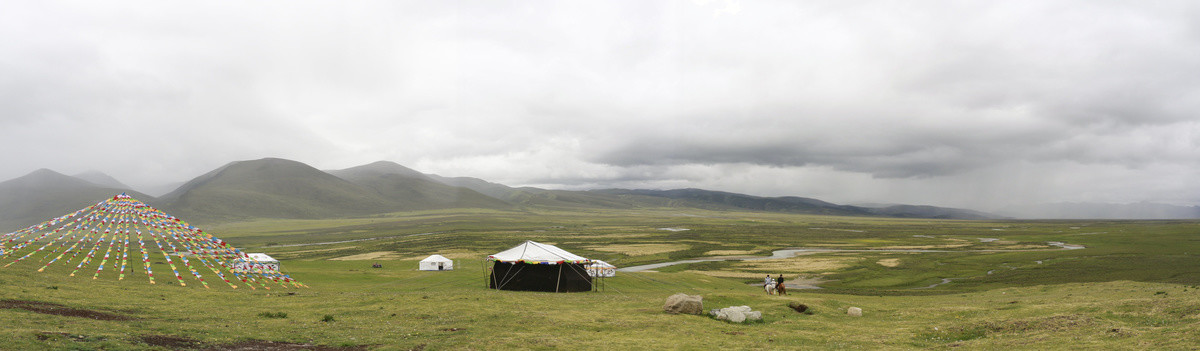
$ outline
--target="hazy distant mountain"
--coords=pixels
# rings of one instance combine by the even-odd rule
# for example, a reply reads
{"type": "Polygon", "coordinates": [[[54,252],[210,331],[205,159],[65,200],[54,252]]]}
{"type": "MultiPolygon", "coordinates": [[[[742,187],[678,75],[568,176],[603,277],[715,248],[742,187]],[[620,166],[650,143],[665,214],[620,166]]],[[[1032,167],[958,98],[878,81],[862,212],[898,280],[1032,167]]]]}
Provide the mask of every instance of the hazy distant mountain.
{"type": "Polygon", "coordinates": [[[73,177],[87,181],[106,188],[123,189],[131,189],[133,188],[104,173],[97,171],[90,171],[74,175],[73,177]]]}
{"type": "Polygon", "coordinates": [[[443,177],[435,175],[428,175],[432,178],[445,184],[467,188],[514,205],[547,208],[632,208],[640,205],[635,201],[625,200],[613,195],[581,191],[551,190],[528,187],[515,188],[504,185],[470,177],[443,177]]]}
{"type": "Polygon", "coordinates": [[[1001,219],[1005,218],[1004,216],[966,209],[913,205],[887,205],[879,207],[869,208],[871,213],[878,215],[890,217],[913,218],[954,219],[980,220],[989,219],[1001,219]]]}
{"type": "Polygon", "coordinates": [[[274,158],[267,158],[258,160],[233,162],[187,182],[178,189],[159,198],[165,208],[178,216],[196,221],[214,221],[264,217],[269,218],[323,218],[380,213],[392,208],[391,203],[371,190],[299,162],[274,158]]]}
{"type": "Polygon", "coordinates": [[[775,197],[771,198],[726,192],[697,189],[651,190],[603,189],[591,191],[594,192],[615,195],[670,199],[667,205],[674,207],[693,207],[720,210],[737,209],[746,210],[814,214],[863,216],[872,214],[868,209],[851,206],[839,205],[809,198],[795,197],[775,197]]]}
{"type": "Polygon", "coordinates": [[[349,178],[353,178],[357,179],[387,175],[404,176],[402,177],[429,180],[434,180],[427,175],[391,161],[378,161],[366,165],[358,166],[340,170],[331,170],[326,172],[344,179],[349,178]]]}
{"type": "Polygon", "coordinates": [[[187,182],[181,181],[166,183],[156,185],[139,187],[139,190],[147,194],[154,196],[162,196],[178,189],[187,182]]]}
{"type": "Polygon", "coordinates": [[[1194,206],[1180,206],[1142,202],[1129,204],[1073,203],[1054,203],[1025,206],[1011,206],[998,211],[999,213],[1018,218],[1029,219],[1200,219],[1200,207],[1194,206]]]}
{"type": "Polygon", "coordinates": [[[723,210],[728,209],[830,215],[861,216],[878,216],[908,218],[965,219],[997,219],[1001,216],[971,210],[928,206],[902,205],[880,205],[874,208],[858,206],[840,205],[810,198],[796,197],[763,197],[741,194],[698,189],[648,190],[607,189],[594,191],[609,194],[616,194],[624,196],[640,196],[644,202],[646,197],[655,197],[673,199],[667,205],[673,207],[692,207],[723,210]]]}
{"type": "Polygon", "coordinates": [[[506,201],[508,201],[512,193],[520,191],[515,188],[507,186],[502,184],[489,182],[481,179],[469,177],[447,177],[431,174],[425,174],[429,178],[447,185],[467,188],[488,196],[506,201]]]}
{"type": "Polygon", "coordinates": [[[437,181],[424,174],[392,162],[380,161],[371,164],[328,172],[333,175],[369,189],[390,202],[390,211],[447,208],[514,208],[511,204],[468,188],[448,185],[437,181]]]}
{"type": "MultiPolygon", "coordinates": [[[[612,189],[583,191],[551,190],[526,187],[517,188],[470,177],[446,177],[424,174],[395,163],[383,161],[361,166],[325,172],[299,162],[274,158],[233,162],[189,181],[157,199],[135,192],[130,194],[176,215],[197,223],[230,221],[255,218],[330,218],[367,215],[401,211],[449,208],[480,208],[619,209],[665,207],[761,211],[832,215],[965,219],[986,219],[999,217],[976,211],[926,206],[886,205],[876,208],[841,205],[804,197],[764,197],[701,189],[645,190],[612,189]]],[[[93,182],[120,183],[102,174],[88,174],[91,182],[44,170],[0,184],[0,222],[31,224],[62,215],[127,190],[104,187],[93,182]]]]}
{"type": "Polygon", "coordinates": [[[27,175],[0,183],[0,232],[9,232],[61,216],[97,203],[123,192],[144,201],[154,200],[150,196],[123,188],[105,187],[89,181],[65,175],[46,169],[40,169],[27,175]]]}

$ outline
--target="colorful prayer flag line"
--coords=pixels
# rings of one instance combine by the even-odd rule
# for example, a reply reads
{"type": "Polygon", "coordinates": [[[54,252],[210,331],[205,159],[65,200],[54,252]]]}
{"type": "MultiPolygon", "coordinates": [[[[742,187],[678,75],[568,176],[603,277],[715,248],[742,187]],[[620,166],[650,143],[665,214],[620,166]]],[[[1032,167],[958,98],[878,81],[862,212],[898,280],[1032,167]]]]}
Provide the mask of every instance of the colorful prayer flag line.
{"type": "Polygon", "coordinates": [[[0,268],[23,264],[35,266],[42,273],[56,262],[71,268],[69,276],[91,269],[95,261],[93,279],[103,279],[109,275],[123,281],[127,273],[136,274],[138,269],[125,270],[130,259],[140,259],[150,284],[156,284],[152,265],[165,263],[180,286],[186,286],[188,280],[195,280],[205,288],[210,288],[199,268],[206,268],[234,289],[239,287],[230,277],[240,281],[252,290],[258,287],[269,289],[275,284],[285,287],[305,287],[305,285],[276,270],[257,264],[247,254],[197,227],[122,193],[76,212],[0,236],[0,262],[9,262],[0,268]],[[152,257],[161,257],[162,262],[152,261],[152,257]],[[238,269],[247,266],[255,269],[238,269]]]}

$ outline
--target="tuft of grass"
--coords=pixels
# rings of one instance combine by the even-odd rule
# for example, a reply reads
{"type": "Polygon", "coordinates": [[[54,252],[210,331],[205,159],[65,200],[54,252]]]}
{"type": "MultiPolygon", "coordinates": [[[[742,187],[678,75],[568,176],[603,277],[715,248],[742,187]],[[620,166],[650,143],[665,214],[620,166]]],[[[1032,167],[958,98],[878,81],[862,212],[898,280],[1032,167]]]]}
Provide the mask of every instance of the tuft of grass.
{"type": "Polygon", "coordinates": [[[329,314],[325,315],[324,316],[321,321],[324,322],[334,322],[335,320],[335,318],[331,315],[327,315],[329,314]]]}
{"type": "Polygon", "coordinates": [[[262,312],[258,314],[258,316],[266,318],[274,318],[276,319],[287,318],[288,314],[285,312],[262,312]]]}

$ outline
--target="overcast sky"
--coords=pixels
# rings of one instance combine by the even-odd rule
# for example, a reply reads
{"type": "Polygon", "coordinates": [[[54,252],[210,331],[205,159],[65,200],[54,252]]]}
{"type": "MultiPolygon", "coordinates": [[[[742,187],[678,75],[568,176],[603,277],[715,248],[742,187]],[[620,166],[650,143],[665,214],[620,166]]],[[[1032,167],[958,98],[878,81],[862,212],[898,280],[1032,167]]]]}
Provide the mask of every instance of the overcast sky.
{"type": "Polygon", "coordinates": [[[443,176],[470,176],[514,186],[574,189],[615,187],[664,189],[691,187],[773,196],[796,195],[841,203],[878,202],[993,208],[1014,204],[1065,201],[1125,203],[1143,201],[1193,205],[1200,201],[1200,4],[1194,1],[722,1],[404,1],[6,2],[0,6],[0,139],[0,179],[14,178],[44,167],[68,174],[99,170],[137,188],[187,180],[231,161],[279,156],[326,169],[341,169],[384,159],[443,176]]]}

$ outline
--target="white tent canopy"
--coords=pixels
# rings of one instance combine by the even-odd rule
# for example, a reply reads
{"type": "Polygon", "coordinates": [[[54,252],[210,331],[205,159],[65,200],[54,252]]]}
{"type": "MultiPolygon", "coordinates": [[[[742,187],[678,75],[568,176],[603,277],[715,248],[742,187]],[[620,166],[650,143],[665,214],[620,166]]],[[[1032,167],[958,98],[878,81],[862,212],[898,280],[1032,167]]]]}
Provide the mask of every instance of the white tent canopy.
{"type": "Polygon", "coordinates": [[[268,255],[264,253],[248,253],[249,258],[260,263],[279,263],[277,260],[268,255]]]}
{"type": "Polygon", "coordinates": [[[504,262],[517,262],[522,261],[528,263],[557,264],[566,262],[569,263],[589,263],[589,259],[568,252],[553,245],[539,243],[531,241],[526,241],[520,245],[493,255],[488,256],[489,259],[504,262]]]}
{"type": "Polygon", "coordinates": [[[419,270],[427,270],[431,271],[446,270],[453,270],[453,261],[441,255],[434,254],[424,259],[419,262],[419,270]]]}
{"type": "Polygon", "coordinates": [[[245,258],[234,260],[233,265],[233,269],[240,272],[278,272],[280,265],[279,261],[264,253],[248,253],[245,258]]]}
{"type": "Polygon", "coordinates": [[[588,274],[593,277],[614,277],[617,267],[604,261],[598,260],[593,260],[587,267],[588,274]]]}

